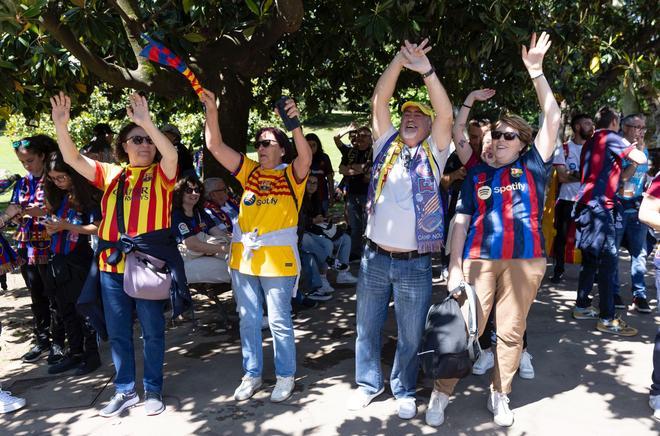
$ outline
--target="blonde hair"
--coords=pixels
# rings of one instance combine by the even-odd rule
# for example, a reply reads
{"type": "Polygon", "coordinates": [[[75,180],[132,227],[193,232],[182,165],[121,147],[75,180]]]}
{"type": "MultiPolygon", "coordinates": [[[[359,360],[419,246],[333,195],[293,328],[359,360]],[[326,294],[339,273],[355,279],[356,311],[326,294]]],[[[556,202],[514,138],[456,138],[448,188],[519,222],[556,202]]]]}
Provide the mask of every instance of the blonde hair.
{"type": "Polygon", "coordinates": [[[506,125],[517,130],[519,137],[520,141],[529,146],[532,142],[532,135],[533,131],[530,125],[521,117],[517,115],[504,115],[496,122],[495,127],[498,128],[503,125],[506,125]]]}

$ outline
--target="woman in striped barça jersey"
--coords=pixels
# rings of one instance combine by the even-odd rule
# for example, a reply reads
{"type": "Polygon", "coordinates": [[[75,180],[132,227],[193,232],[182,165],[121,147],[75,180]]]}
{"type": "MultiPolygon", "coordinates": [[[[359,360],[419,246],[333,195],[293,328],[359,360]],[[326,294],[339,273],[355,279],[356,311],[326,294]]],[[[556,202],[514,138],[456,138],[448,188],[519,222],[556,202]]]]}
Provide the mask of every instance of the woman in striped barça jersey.
{"type": "MultiPolygon", "coordinates": [[[[529,50],[523,46],[522,59],[531,79],[542,109],[543,121],[536,137],[532,139],[532,128],[521,118],[514,115],[502,117],[491,132],[493,161],[487,163],[474,161],[471,149],[463,137],[455,137],[459,156],[469,169],[461,190],[451,242],[451,254],[448,287],[455,290],[463,279],[474,285],[478,298],[479,327],[482,333],[491,310],[496,305],[495,327],[498,338],[490,395],[486,406],[493,413],[495,423],[502,426],[512,426],[514,417],[508,405],[512,379],[518,367],[523,345],[523,334],[526,328],[526,318],[544,274],[546,264],[541,227],[545,188],[550,172],[560,119],[560,110],[542,70],[543,59],[550,46],[550,36],[544,32],[538,38],[532,34],[529,50]]],[[[444,418],[444,411],[457,380],[436,380],[429,410],[432,415],[444,418]]],[[[463,103],[468,109],[474,100],[463,103]]]]}
{"type": "MultiPolygon", "coordinates": [[[[114,144],[115,158],[121,165],[96,161],[80,154],[68,132],[71,102],[69,97],[61,93],[51,98],[53,120],[57,133],[58,145],[66,163],[103,192],[101,203],[101,219],[99,230],[98,269],[92,268],[78,305],[80,310],[90,280],[99,285],[105,324],[91,322],[103,338],[104,334],[109,337],[116,374],[114,381],[116,393],[99,415],[106,417],[115,416],[139,401],[135,386],[135,360],[133,342],[133,312],[135,311],[141,326],[144,345],[144,370],[145,410],[148,415],[160,414],[165,408],[162,399],[165,319],[163,313],[165,300],[150,300],[133,298],[125,293],[123,284],[125,258],[120,247],[120,236],[132,239],[157,236],[166,245],[142,250],[161,258],[172,249],[178,255],[175,241],[171,234],[171,212],[173,192],[177,174],[177,151],[167,137],[158,130],[151,119],[146,99],[136,93],[131,95],[127,111],[130,122],[119,131],[114,144]],[[117,199],[122,202],[125,232],[122,236],[118,231],[117,199]],[[124,193],[117,193],[121,177],[124,178],[124,193]]],[[[182,297],[176,298],[182,285],[187,290],[185,279],[175,279],[176,259],[168,261],[175,283],[172,293],[172,304],[175,308],[182,297]]],[[[180,269],[184,269],[179,255],[180,269]]]]}

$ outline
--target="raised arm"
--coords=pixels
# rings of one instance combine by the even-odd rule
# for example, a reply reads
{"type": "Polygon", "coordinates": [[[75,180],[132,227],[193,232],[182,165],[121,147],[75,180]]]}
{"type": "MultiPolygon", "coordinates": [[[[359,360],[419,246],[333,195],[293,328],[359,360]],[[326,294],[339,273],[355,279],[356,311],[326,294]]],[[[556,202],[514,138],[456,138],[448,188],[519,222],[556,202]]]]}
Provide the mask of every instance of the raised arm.
{"type": "Polygon", "coordinates": [[[411,44],[407,41],[401,51],[405,60],[404,67],[422,75],[425,84],[427,88],[432,107],[436,115],[433,121],[432,126],[431,135],[438,149],[443,150],[448,147],[451,140],[451,130],[453,119],[453,111],[451,102],[445,90],[429,60],[426,54],[432,49],[428,45],[428,39],[426,39],[418,46],[411,44]]]}
{"type": "Polygon", "coordinates": [[[176,148],[171,142],[156,126],[153,122],[148,107],[147,99],[135,92],[129,97],[129,105],[127,108],[127,114],[131,121],[144,129],[153,142],[161,156],[159,164],[165,175],[168,179],[173,179],[177,176],[178,156],[176,148]]]}
{"type": "Polygon", "coordinates": [[[70,117],[71,99],[61,91],[60,93],[50,98],[52,109],[52,118],[56,132],[58,146],[65,162],[81,175],[91,182],[95,179],[96,167],[96,161],[80,154],[72,139],[68,130],[68,124],[70,117]]]}
{"type": "MultiPolygon", "coordinates": [[[[292,163],[294,175],[299,182],[303,180],[308,175],[312,160],[312,151],[303,133],[302,128],[299,126],[292,131],[293,138],[297,153],[297,156],[292,163]]],[[[288,99],[285,104],[285,109],[289,117],[292,118],[296,117],[300,120],[300,114],[294,100],[288,99]]]]}
{"type": "Polygon", "coordinates": [[[404,64],[405,60],[401,51],[399,51],[379,79],[374,90],[371,100],[372,114],[372,134],[375,141],[388,131],[392,124],[389,103],[394,93],[397,81],[404,64]]]}
{"type": "Polygon", "coordinates": [[[543,60],[545,55],[551,44],[549,36],[546,32],[542,32],[537,42],[536,33],[532,34],[529,51],[526,46],[522,46],[522,58],[525,65],[531,78],[540,104],[543,117],[543,121],[534,142],[537,149],[544,161],[548,161],[553,154],[555,148],[561,117],[561,112],[548,82],[543,73],[543,60]]]}
{"type": "Polygon", "coordinates": [[[486,101],[495,95],[496,91],[493,89],[486,88],[472,91],[466,98],[460,109],[452,129],[452,136],[456,149],[457,154],[462,164],[466,164],[472,154],[472,149],[469,145],[469,140],[466,131],[470,111],[476,101],[486,101]]]}
{"type": "Polygon", "coordinates": [[[206,109],[205,135],[207,148],[218,162],[229,171],[233,173],[237,170],[241,160],[241,154],[227,145],[222,138],[219,126],[218,113],[218,107],[215,95],[210,91],[204,88],[201,99],[206,109]]]}

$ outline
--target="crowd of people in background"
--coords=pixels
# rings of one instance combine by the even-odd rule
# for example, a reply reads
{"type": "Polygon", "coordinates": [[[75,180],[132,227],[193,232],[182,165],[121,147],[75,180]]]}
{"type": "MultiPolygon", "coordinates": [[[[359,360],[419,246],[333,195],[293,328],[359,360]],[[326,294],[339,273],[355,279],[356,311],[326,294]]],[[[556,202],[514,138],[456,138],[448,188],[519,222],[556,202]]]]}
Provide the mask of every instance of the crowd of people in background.
{"type": "MultiPolygon", "coordinates": [[[[36,364],[45,354],[50,375],[68,372],[81,377],[101,367],[98,339],[108,339],[115,371],[115,393],[99,414],[109,418],[138,403],[133,332],[134,316],[141,326],[144,355],[144,409],[149,416],[163,412],[163,366],[165,355],[165,308],[169,305],[173,319],[192,307],[189,284],[230,284],[238,315],[244,376],[233,394],[236,401],[247,401],[263,384],[262,329],[268,328],[273,339],[276,382],[270,399],[282,403],[293,394],[296,372],[296,351],[292,313],[332,300],[335,286],[357,286],[355,390],[347,408],[357,412],[385,390],[381,365],[381,333],[392,305],[397,321],[397,343],[389,382],[400,419],[412,419],[417,413],[419,347],[433,291],[432,261],[436,258],[449,292],[460,289],[463,281],[475,286],[481,353],[471,369],[477,375],[492,371],[487,406],[499,426],[512,426],[515,417],[508,405],[513,375],[532,380],[535,375],[528,347],[526,319],[546,271],[546,254],[555,260],[550,282],[562,283],[567,263],[581,263],[573,318],[594,321],[597,331],[629,337],[638,334],[616,311],[629,308],[619,286],[618,252],[625,247],[631,256],[631,310],[651,314],[645,281],[646,262],[655,245],[653,230],[660,231],[660,193],[649,163],[644,114],[622,115],[604,106],[593,116],[580,112],[570,118],[571,137],[561,145],[557,139],[562,115],[543,71],[543,59],[551,43],[545,32],[523,47],[522,59],[538,99],[543,119],[536,130],[518,115],[505,114],[496,121],[469,117],[474,105],[496,97],[496,90],[485,88],[468,93],[457,113],[427,56],[428,41],[413,44],[406,41],[378,81],[372,97],[371,126],[353,123],[333,136],[341,157],[337,174],[318,134],[304,132],[295,100],[288,98],[277,110],[289,132],[273,127],[260,128],[254,136],[255,160],[223,141],[216,96],[206,89],[201,95],[206,117],[204,138],[209,152],[234,178],[204,177],[176,125],[155,126],[145,96],[131,95],[125,126],[117,133],[106,123],[96,124],[91,141],[79,149],[67,131],[72,101],[62,92],[51,99],[56,139],[40,134],[15,141],[12,148],[27,174],[16,178],[10,203],[0,217],[0,227],[14,227],[13,245],[0,235],[2,274],[19,269],[30,293],[34,343],[21,360],[36,364]],[[393,126],[390,104],[402,69],[420,73],[431,104],[409,100],[400,106],[400,126],[393,126]],[[134,285],[142,261],[172,280],[146,291],[134,285]],[[542,223],[549,217],[554,235],[547,254],[542,223]],[[546,193],[555,190],[553,215],[544,217],[546,193]],[[599,308],[592,307],[592,287],[598,283],[599,308]],[[359,262],[358,278],[350,272],[354,262],[359,262]]],[[[436,379],[425,416],[428,425],[441,426],[458,378],[436,379]]],[[[651,406],[660,419],[660,330],[655,341],[651,406]]],[[[0,389],[0,413],[23,408],[25,400],[0,389]]],[[[467,310],[466,295],[456,296],[463,311],[467,310]]],[[[660,271],[660,256],[656,250],[656,268],[660,271]]]]}

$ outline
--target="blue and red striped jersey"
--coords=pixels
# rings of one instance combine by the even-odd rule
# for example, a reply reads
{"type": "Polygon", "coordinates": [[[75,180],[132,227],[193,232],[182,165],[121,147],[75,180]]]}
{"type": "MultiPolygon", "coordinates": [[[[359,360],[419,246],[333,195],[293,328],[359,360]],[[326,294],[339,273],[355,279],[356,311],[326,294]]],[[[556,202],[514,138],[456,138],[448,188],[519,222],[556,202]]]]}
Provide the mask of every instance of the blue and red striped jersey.
{"type": "MultiPolygon", "coordinates": [[[[68,230],[63,230],[51,235],[51,254],[67,255],[73,252],[78,248],[81,248],[79,244],[89,244],[89,239],[88,235],[68,230]]],[[[97,219],[99,219],[100,211],[91,214],[77,210],[72,207],[69,198],[65,197],[54,215],[58,219],[62,221],[66,221],[74,225],[85,225],[93,223],[97,219]]]]}
{"type": "Polygon", "coordinates": [[[580,190],[577,197],[578,203],[587,204],[593,200],[599,201],[605,208],[610,209],[614,208],[616,194],[622,169],[622,161],[635,147],[612,130],[600,129],[595,132],[593,136],[583,145],[581,160],[581,172],[582,176],[580,190]]]}
{"type": "Polygon", "coordinates": [[[534,145],[530,150],[508,165],[498,168],[482,163],[470,168],[462,187],[456,213],[470,215],[471,219],[462,257],[472,259],[522,259],[544,257],[544,244],[541,226],[546,185],[548,181],[552,164],[552,159],[545,163],[534,145]]]}

